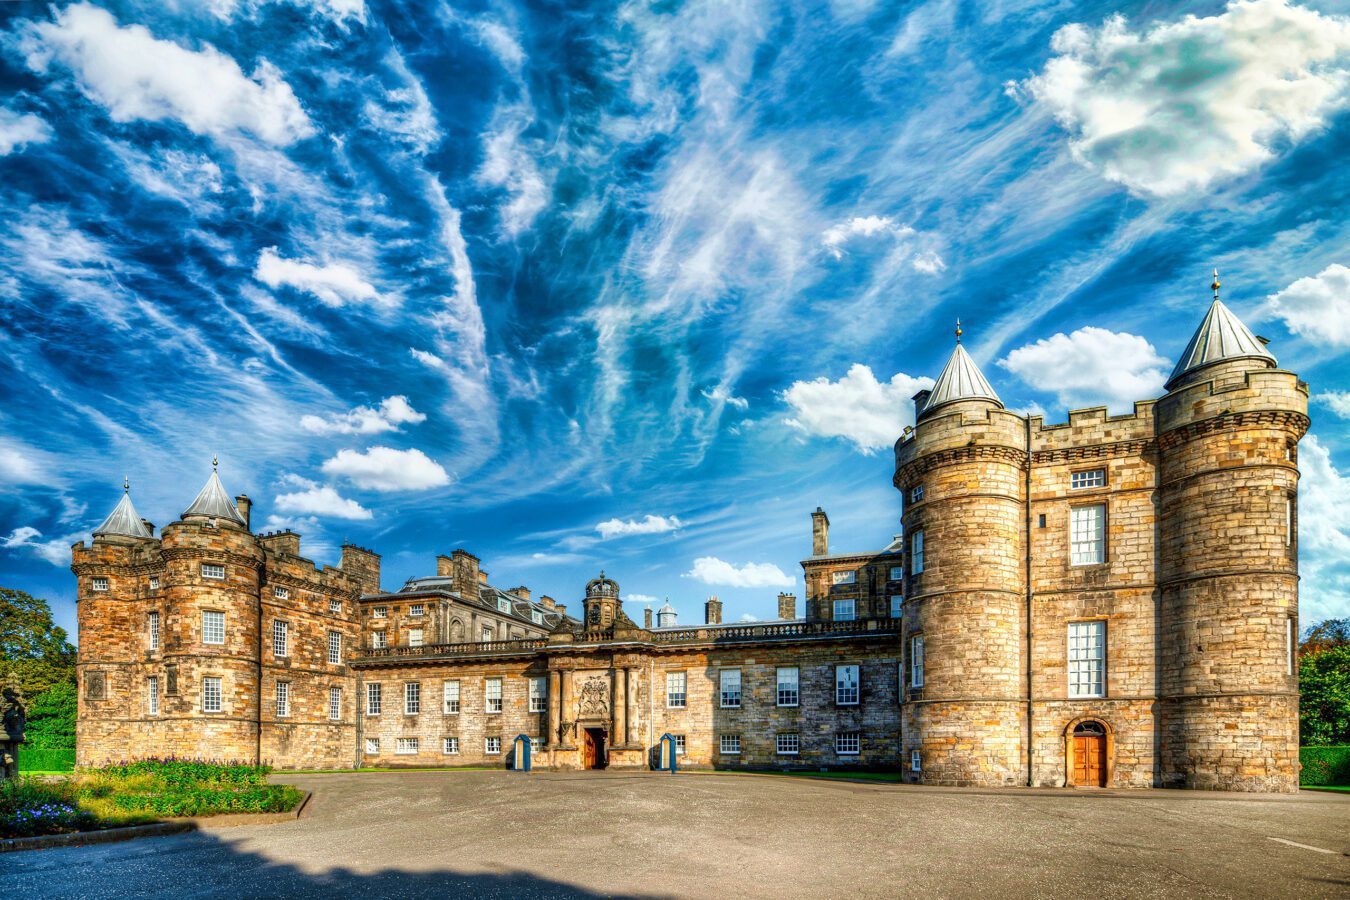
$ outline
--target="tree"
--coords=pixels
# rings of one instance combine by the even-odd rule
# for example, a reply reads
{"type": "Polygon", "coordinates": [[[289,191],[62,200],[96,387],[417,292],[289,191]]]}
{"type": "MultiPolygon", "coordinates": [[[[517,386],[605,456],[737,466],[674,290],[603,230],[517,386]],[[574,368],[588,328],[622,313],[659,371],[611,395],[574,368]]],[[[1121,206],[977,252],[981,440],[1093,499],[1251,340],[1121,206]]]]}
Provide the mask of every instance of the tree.
{"type": "Polygon", "coordinates": [[[1350,643],[1304,656],[1299,666],[1300,698],[1300,740],[1304,746],[1350,745],[1350,643]]]}
{"type": "Polygon", "coordinates": [[[74,748],[77,707],[77,692],[74,680],[66,680],[55,685],[31,699],[27,707],[26,738],[30,746],[48,748],[74,748]]]}
{"type": "Polygon", "coordinates": [[[1307,628],[1299,645],[1299,653],[1301,657],[1337,647],[1350,645],[1350,617],[1339,619],[1328,619],[1307,628]]]}
{"type": "Polygon", "coordinates": [[[30,703],[40,694],[61,683],[75,681],[76,649],[68,642],[65,630],[54,625],[47,601],[15,589],[0,588],[0,684],[16,686],[22,693],[26,703],[30,703]]]}

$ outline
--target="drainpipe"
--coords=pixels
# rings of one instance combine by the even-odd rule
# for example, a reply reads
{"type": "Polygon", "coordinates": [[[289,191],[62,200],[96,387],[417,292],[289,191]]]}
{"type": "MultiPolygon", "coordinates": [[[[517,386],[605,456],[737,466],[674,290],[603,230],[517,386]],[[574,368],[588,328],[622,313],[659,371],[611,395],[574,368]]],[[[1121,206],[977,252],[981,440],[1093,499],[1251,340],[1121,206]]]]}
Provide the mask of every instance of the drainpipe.
{"type": "Polygon", "coordinates": [[[262,743],[263,707],[263,666],[262,662],[263,648],[263,621],[262,600],[266,577],[265,563],[259,563],[259,569],[257,607],[257,634],[256,645],[257,675],[256,732],[255,761],[258,766],[262,765],[261,747],[262,743]]]}
{"type": "Polygon", "coordinates": [[[1030,415],[1024,418],[1026,449],[1026,467],[1024,479],[1025,539],[1025,560],[1026,598],[1025,602],[1026,616],[1026,692],[1027,700],[1026,717],[1027,739],[1026,751],[1027,769],[1027,787],[1034,786],[1033,765],[1034,757],[1033,705],[1032,622],[1032,555],[1031,551],[1032,529],[1031,487],[1032,477],[1032,455],[1030,415]]]}

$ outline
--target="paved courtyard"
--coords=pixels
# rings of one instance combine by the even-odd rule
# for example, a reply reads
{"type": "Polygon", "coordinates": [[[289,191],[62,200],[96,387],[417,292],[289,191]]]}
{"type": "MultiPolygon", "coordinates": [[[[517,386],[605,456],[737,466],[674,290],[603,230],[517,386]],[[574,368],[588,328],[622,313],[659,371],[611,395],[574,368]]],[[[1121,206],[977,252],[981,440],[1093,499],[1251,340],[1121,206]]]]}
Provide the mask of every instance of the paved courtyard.
{"type": "Polygon", "coordinates": [[[948,789],[767,776],[588,773],[428,772],[294,776],[284,779],[315,792],[307,816],[286,824],[222,829],[108,845],[0,855],[0,897],[42,897],[489,897],[932,897],[1347,896],[1350,888],[1350,794],[1310,794],[1276,798],[1172,792],[1139,793],[948,789]]]}

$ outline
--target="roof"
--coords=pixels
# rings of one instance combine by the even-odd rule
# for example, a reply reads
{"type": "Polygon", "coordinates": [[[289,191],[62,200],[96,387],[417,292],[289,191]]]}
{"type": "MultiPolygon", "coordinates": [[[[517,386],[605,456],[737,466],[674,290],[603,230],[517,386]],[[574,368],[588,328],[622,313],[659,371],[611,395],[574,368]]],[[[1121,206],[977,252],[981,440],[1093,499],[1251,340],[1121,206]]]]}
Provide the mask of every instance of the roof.
{"type": "Polygon", "coordinates": [[[93,535],[121,535],[139,538],[152,538],[151,534],[134,508],[129,497],[129,491],[124,491],[122,498],[101,525],[93,531],[93,535]]]}
{"type": "Polygon", "coordinates": [[[953,352],[932,388],[923,410],[925,414],[943,405],[961,400],[978,399],[989,400],[1002,406],[1001,401],[963,346],[958,342],[953,352]]]}
{"type": "Polygon", "coordinates": [[[226,519],[246,528],[246,523],[223,486],[214,467],[210,477],[187,510],[182,513],[182,517],[199,516],[226,519]]]}
{"type": "Polygon", "coordinates": [[[663,614],[672,613],[676,613],[676,611],[670,604],[667,599],[667,601],[658,611],[658,615],[663,614]]]}
{"type": "Polygon", "coordinates": [[[1243,322],[1216,297],[1197,330],[1182,354],[1166,385],[1168,390],[1185,375],[1194,370],[1222,361],[1246,358],[1266,359],[1273,366],[1276,362],[1275,358],[1260,340],[1247,328],[1243,322]]]}
{"type": "Polygon", "coordinates": [[[530,601],[488,585],[480,585],[477,597],[466,597],[453,588],[453,576],[427,576],[409,579],[397,592],[363,595],[363,600],[379,599],[384,600],[399,599],[399,595],[435,594],[449,597],[464,603],[475,604],[500,614],[508,614],[540,628],[541,623],[534,621],[532,613],[537,612],[541,614],[543,626],[552,627],[559,623],[578,621],[573,618],[541,604],[530,601]],[[499,606],[501,600],[508,601],[510,612],[506,613],[499,606]]]}

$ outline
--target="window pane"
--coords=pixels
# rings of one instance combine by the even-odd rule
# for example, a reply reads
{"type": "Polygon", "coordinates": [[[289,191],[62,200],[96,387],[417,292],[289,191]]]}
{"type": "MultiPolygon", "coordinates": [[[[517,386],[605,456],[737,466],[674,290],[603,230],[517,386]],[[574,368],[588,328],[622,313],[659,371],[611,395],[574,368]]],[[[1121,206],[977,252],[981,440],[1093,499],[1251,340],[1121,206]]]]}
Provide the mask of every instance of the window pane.
{"type": "Polygon", "coordinates": [[[1105,643],[1106,623],[1102,621],[1068,623],[1068,685],[1070,697],[1099,697],[1104,695],[1105,665],[1105,643]]]}
{"type": "Polygon", "coordinates": [[[852,621],[856,618],[855,613],[855,599],[841,599],[833,601],[833,617],[835,621],[852,621]]]}
{"type": "Polygon", "coordinates": [[[735,708],[741,706],[741,672],[737,669],[722,669],[720,673],[720,699],[722,708],[735,708]]]}
{"type": "Polygon", "coordinates": [[[918,574],[924,572],[924,532],[921,529],[912,535],[911,542],[911,574],[918,574]]]}
{"type": "Polygon", "coordinates": [[[859,667],[855,665],[838,665],[836,669],[836,703],[840,705],[856,705],[859,701],[859,667]]]}
{"type": "Polygon", "coordinates": [[[918,688],[923,686],[924,680],[924,637],[916,636],[911,639],[911,687],[918,688]]]}
{"type": "Polygon", "coordinates": [[[682,671],[667,673],[667,708],[686,708],[686,673],[682,671]]]}
{"type": "Polygon", "coordinates": [[[1104,545],[1105,505],[1094,505],[1093,506],[1073,507],[1071,511],[1071,561],[1073,565],[1084,565],[1104,563],[1104,545]]]}
{"type": "Polygon", "coordinates": [[[382,706],[382,685],[378,683],[369,683],[366,685],[367,711],[367,715],[380,715],[382,706]]]}
{"type": "Polygon", "coordinates": [[[799,687],[799,669],[795,667],[777,668],[777,705],[790,707],[799,705],[800,694],[799,687]]]}
{"type": "Polygon", "coordinates": [[[451,714],[455,714],[460,712],[460,682],[457,680],[444,682],[444,712],[451,714]]]}
{"type": "Polygon", "coordinates": [[[485,708],[487,712],[500,712],[502,709],[502,680],[499,678],[488,678],[485,684],[485,693],[486,703],[485,708]]]}
{"type": "Polygon", "coordinates": [[[225,627],[224,622],[225,616],[223,612],[203,611],[202,636],[203,643],[212,644],[224,644],[225,627]]]}

